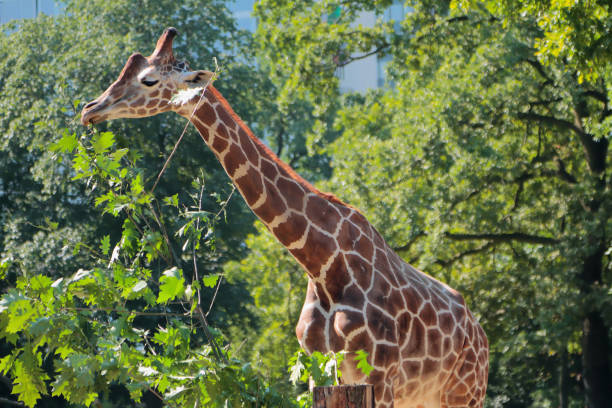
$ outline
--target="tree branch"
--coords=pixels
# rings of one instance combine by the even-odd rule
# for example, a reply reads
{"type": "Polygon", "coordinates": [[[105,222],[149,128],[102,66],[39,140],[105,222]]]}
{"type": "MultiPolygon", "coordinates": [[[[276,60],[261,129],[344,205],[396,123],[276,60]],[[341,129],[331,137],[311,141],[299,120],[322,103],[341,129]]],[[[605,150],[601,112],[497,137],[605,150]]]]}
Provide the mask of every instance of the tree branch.
{"type": "Polygon", "coordinates": [[[11,400],[6,398],[0,397],[0,405],[5,406],[23,407],[25,406],[23,403],[16,401],[11,400]]]}
{"type": "Polygon", "coordinates": [[[458,241],[483,240],[487,240],[493,243],[511,242],[514,241],[526,243],[546,245],[551,245],[559,243],[559,240],[552,238],[517,232],[513,233],[501,233],[497,234],[491,233],[474,234],[456,233],[450,233],[445,233],[445,237],[451,240],[458,241]]]}
{"type": "Polygon", "coordinates": [[[588,90],[582,93],[584,94],[582,95],[594,98],[607,105],[608,103],[608,99],[606,94],[602,92],[595,90],[588,90]]]}
{"type": "Polygon", "coordinates": [[[554,103],[560,102],[564,99],[560,97],[559,98],[555,98],[547,100],[543,100],[529,101],[528,104],[532,107],[538,106],[547,105],[554,103]]]}
{"type": "Polygon", "coordinates": [[[517,190],[516,190],[514,198],[514,202],[512,207],[509,212],[511,212],[515,211],[518,207],[521,195],[524,190],[524,180],[521,180],[518,184],[517,190]]]}
{"type": "Polygon", "coordinates": [[[538,122],[553,126],[560,127],[564,129],[572,131],[579,135],[584,134],[584,131],[572,123],[571,122],[553,117],[530,112],[525,113],[520,111],[517,115],[519,119],[521,119],[538,122]]]}
{"type": "Polygon", "coordinates": [[[59,309],[62,311],[75,311],[90,312],[97,313],[95,312],[116,313],[125,313],[137,316],[162,317],[188,317],[190,313],[182,313],[160,312],[145,312],[130,310],[124,310],[113,308],[103,308],[75,307],[64,307],[59,309]]]}
{"type": "Polygon", "coordinates": [[[583,127],[581,119],[577,111],[574,109],[574,123],[553,117],[529,112],[519,112],[517,115],[519,119],[540,122],[548,125],[562,128],[566,130],[570,130],[577,134],[584,149],[587,159],[587,163],[591,171],[596,174],[600,174],[604,171],[608,145],[608,140],[604,138],[595,141],[592,135],[586,132],[583,127]]]}
{"type": "Polygon", "coordinates": [[[413,237],[405,244],[399,247],[396,247],[392,249],[396,252],[402,251],[409,250],[414,243],[420,238],[425,236],[426,234],[425,233],[421,231],[413,237]]]}
{"type": "Polygon", "coordinates": [[[555,163],[557,167],[557,171],[556,173],[558,177],[572,184],[578,183],[575,177],[566,171],[565,165],[564,164],[562,160],[557,155],[555,158],[555,163]]]}
{"type": "Polygon", "coordinates": [[[450,24],[455,22],[462,21],[466,21],[470,18],[466,15],[461,15],[463,16],[458,16],[450,18],[445,20],[445,22],[450,24]]]}
{"type": "Polygon", "coordinates": [[[551,84],[555,83],[554,82],[546,73],[544,68],[540,62],[536,60],[533,60],[526,58],[522,60],[527,63],[533,67],[545,80],[545,81],[544,85],[551,84]]]}
{"type": "Polygon", "coordinates": [[[595,140],[592,135],[584,131],[581,117],[577,109],[573,109],[574,117],[574,126],[580,131],[579,136],[587,157],[587,162],[591,171],[596,174],[599,174],[605,171],[607,151],[609,142],[605,137],[598,140],[595,140]]]}
{"type": "Polygon", "coordinates": [[[356,56],[350,56],[345,60],[336,64],[336,68],[340,68],[345,66],[355,61],[367,58],[368,57],[377,54],[385,49],[390,47],[391,44],[387,43],[384,43],[375,49],[367,53],[356,56]]]}
{"type": "Polygon", "coordinates": [[[437,260],[433,262],[443,267],[447,267],[467,256],[487,251],[489,249],[495,246],[495,242],[488,242],[480,246],[464,251],[447,260],[437,260]]]}
{"type": "Polygon", "coordinates": [[[284,145],[284,130],[285,132],[284,126],[281,126],[276,136],[277,142],[277,149],[276,154],[279,158],[281,156],[284,145]]]}

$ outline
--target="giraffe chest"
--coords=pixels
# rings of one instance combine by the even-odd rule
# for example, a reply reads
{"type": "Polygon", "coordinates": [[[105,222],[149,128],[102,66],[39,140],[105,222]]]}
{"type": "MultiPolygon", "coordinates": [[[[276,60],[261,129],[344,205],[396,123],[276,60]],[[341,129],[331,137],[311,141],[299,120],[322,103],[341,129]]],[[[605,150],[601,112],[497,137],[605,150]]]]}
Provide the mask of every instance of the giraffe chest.
{"type": "Polygon", "coordinates": [[[347,304],[341,303],[329,303],[329,296],[320,286],[309,280],[305,301],[296,329],[296,334],[301,346],[308,352],[318,351],[322,352],[347,350],[351,333],[364,330],[365,319],[362,312],[347,304]]]}
{"type": "Polygon", "coordinates": [[[329,339],[327,332],[329,327],[329,317],[328,312],[321,302],[319,295],[318,297],[316,286],[313,281],[309,279],[305,301],[298,322],[296,329],[296,333],[299,343],[306,351],[310,353],[314,351],[327,352],[331,350],[329,339]]]}

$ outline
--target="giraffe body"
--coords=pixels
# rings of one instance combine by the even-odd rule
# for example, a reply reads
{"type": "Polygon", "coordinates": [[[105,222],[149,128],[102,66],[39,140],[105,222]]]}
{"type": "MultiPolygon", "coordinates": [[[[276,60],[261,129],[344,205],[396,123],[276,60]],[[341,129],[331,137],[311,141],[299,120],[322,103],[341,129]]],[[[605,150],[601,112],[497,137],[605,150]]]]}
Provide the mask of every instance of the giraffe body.
{"type": "Polygon", "coordinates": [[[213,86],[208,86],[202,99],[197,96],[178,105],[171,103],[171,97],[177,90],[205,85],[213,74],[207,71],[189,71],[186,63],[176,61],[172,53],[172,40],[177,32],[168,28],[160,38],[153,54],[148,59],[137,53],[131,56],[119,77],[100,97],[85,106],[81,119],[84,125],[121,117],[144,117],[171,110],[189,118],[223,166],[251,209],[306,270],[309,279],[306,299],[296,329],[298,340],[306,351],[367,351],[374,370],[368,378],[358,370],[350,355],[342,366],[344,383],[373,383],[377,407],[482,407],[486,388],[488,369],[488,343],[484,332],[470,312],[459,292],[408,265],[391,249],[376,230],[359,211],[331,195],[320,192],[298,175],[255,137],[213,86]]]}

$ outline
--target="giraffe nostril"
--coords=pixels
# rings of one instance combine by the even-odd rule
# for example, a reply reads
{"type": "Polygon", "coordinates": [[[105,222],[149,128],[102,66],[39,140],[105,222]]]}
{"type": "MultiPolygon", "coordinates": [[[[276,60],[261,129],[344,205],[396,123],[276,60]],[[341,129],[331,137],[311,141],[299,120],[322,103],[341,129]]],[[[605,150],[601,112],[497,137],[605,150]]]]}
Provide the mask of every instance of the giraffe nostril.
{"type": "Polygon", "coordinates": [[[92,107],[96,105],[99,102],[95,101],[91,101],[93,102],[90,102],[86,105],[85,105],[83,109],[87,109],[92,107]]]}

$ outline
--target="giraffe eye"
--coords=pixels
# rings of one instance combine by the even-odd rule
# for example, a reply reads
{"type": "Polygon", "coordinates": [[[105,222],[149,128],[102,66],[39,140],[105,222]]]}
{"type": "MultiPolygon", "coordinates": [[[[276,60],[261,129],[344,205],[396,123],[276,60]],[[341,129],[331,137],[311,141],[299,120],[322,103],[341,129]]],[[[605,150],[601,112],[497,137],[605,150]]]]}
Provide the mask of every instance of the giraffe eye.
{"type": "Polygon", "coordinates": [[[144,79],[141,81],[144,85],[149,87],[154,85],[158,83],[160,81],[156,80],[148,80],[144,79]]]}

